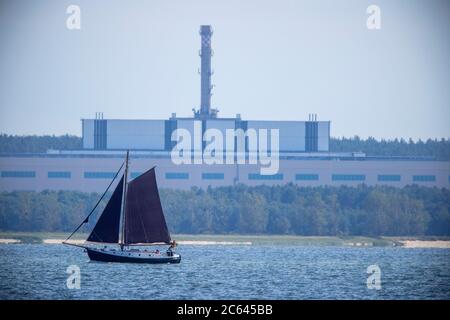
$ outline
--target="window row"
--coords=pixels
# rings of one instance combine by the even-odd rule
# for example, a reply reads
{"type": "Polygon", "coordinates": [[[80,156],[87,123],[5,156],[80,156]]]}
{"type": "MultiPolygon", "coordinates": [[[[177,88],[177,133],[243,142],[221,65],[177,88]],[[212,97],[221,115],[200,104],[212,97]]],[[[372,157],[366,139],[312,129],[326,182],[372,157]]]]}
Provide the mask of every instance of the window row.
{"type": "MultiPolygon", "coordinates": [[[[1,171],[0,177],[5,178],[36,178],[36,171],[1,171]]],[[[334,181],[357,181],[364,182],[366,179],[366,175],[362,174],[332,174],[331,179],[334,181]]],[[[108,172],[88,171],[83,174],[85,179],[113,179],[116,173],[114,172],[108,172]]],[[[284,175],[280,173],[272,175],[264,175],[257,173],[248,173],[248,180],[272,180],[281,181],[284,179],[284,175]]],[[[70,171],[49,171],[46,176],[50,179],[69,179],[73,177],[70,171]]],[[[320,175],[313,173],[299,173],[295,175],[295,181],[319,181],[320,175]]],[[[165,178],[169,180],[185,180],[189,179],[189,173],[185,172],[165,172],[165,178]]],[[[384,182],[399,182],[402,180],[402,176],[397,174],[383,174],[377,176],[377,181],[384,182]]],[[[202,180],[224,180],[225,177],[224,173],[214,172],[210,172],[206,173],[202,173],[202,180]]],[[[436,175],[413,175],[412,178],[413,182],[436,182],[436,175]]],[[[142,174],[142,172],[130,172],[131,180],[142,174]]],[[[450,183],[450,176],[448,176],[448,180],[450,183]]]]}

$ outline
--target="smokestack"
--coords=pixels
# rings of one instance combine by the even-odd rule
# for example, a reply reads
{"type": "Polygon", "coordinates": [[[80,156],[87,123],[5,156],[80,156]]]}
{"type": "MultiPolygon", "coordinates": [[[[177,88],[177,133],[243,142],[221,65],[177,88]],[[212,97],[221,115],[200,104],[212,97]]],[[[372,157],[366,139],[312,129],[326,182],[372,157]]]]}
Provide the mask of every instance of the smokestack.
{"type": "Polygon", "coordinates": [[[200,113],[202,116],[209,117],[211,114],[211,91],[212,87],[211,82],[211,77],[212,73],[211,68],[211,62],[212,52],[211,45],[212,29],[210,25],[203,25],[200,27],[201,43],[201,49],[200,53],[201,61],[201,98],[200,113]]]}

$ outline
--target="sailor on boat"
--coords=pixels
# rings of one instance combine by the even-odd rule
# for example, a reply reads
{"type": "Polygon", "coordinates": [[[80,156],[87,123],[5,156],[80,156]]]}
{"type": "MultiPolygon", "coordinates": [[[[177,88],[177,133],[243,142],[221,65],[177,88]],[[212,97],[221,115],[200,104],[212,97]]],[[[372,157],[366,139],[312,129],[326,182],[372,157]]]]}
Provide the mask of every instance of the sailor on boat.
{"type": "Polygon", "coordinates": [[[168,256],[173,256],[174,254],[174,250],[176,246],[176,244],[175,240],[172,240],[168,249],[166,253],[167,253],[168,256]]]}

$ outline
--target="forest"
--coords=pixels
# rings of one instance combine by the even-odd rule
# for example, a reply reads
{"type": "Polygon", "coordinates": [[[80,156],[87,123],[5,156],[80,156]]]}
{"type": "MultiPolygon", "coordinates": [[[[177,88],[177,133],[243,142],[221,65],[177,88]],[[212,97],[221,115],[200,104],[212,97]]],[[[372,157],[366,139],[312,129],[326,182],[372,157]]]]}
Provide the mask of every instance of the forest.
{"type": "Polygon", "coordinates": [[[82,140],[80,137],[72,135],[61,135],[63,136],[48,135],[38,136],[34,135],[24,136],[14,135],[0,134],[0,153],[43,153],[50,149],[59,150],[73,150],[82,149],[82,140]]]}
{"type": "MultiPolygon", "coordinates": [[[[425,141],[419,140],[417,141],[400,139],[386,140],[378,140],[374,138],[362,139],[357,136],[350,138],[330,138],[330,152],[363,152],[370,156],[421,156],[432,157],[438,160],[450,161],[450,139],[429,139],[425,141]]],[[[62,150],[77,150],[82,149],[82,138],[73,135],[53,136],[23,136],[0,134],[0,153],[40,153],[45,152],[49,149],[62,150]]]]}
{"type": "Polygon", "coordinates": [[[358,151],[366,153],[369,156],[397,156],[420,157],[431,157],[437,160],[441,160],[450,161],[450,139],[429,139],[425,141],[419,140],[415,142],[411,138],[407,141],[403,139],[383,140],[379,140],[370,137],[367,139],[361,139],[357,136],[350,138],[330,138],[330,151],[335,152],[354,152],[358,151]]]}
{"type": "MultiPolygon", "coordinates": [[[[161,189],[161,200],[169,228],[174,233],[197,234],[268,234],[316,236],[419,236],[423,235],[450,236],[450,189],[428,188],[415,185],[399,188],[378,186],[372,187],[361,185],[357,187],[299,187],[292,184],[280,186],[261,186],[251,187],[243,185],[216,188],[183,190],[161,189]]],[[[69,191],[53,191],[31,192],[0,192],[0,231],[71,231],[81,222],[98,200],[100,194],[69,191]]],[[[107,199],[107,197],[82,231],[89,233],[107,199]]]]}

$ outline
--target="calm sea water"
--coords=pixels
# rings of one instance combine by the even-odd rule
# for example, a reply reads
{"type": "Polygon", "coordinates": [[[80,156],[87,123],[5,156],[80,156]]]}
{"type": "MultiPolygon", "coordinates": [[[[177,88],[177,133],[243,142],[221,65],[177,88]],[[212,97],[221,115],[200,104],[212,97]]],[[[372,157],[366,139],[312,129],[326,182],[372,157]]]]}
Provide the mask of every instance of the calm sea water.
{"type": "Polygon", "coordinates": [[[182,256],[182,262],[177,265],[145,265],[90,262],[82,249],[58,245],[12,244],[0,246],[0,299],[450,299],[450,249],[366,248],[283,246],[278,245],[194,246],[183,245],[177,249],[182,256]],[[367,266],[377,264],[381,270],[381,290],[367,289],[367,266]],[[68,289],[66,285],[68,275],[66,271],[69,265],[78,265],[81,272],[81,289],[68,289]]]}

